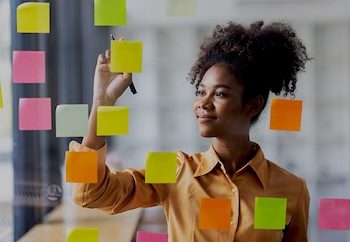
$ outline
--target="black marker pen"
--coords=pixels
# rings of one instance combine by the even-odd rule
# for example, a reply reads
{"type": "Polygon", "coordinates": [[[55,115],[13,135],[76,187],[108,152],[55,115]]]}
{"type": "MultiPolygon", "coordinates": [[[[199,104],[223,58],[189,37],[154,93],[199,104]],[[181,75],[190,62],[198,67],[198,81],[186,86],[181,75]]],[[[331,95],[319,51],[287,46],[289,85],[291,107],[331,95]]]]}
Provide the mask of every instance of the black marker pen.
{"type": "MultiPolygon", "coordinates": [[[[137,92],[135,87],[133,83],[132,82],[129,86],[130,89],[133,94],[136,94],[137,92]]],[[[115,39],[111,33],[110,35],[112,40],[116,40],[115,39]]]]}

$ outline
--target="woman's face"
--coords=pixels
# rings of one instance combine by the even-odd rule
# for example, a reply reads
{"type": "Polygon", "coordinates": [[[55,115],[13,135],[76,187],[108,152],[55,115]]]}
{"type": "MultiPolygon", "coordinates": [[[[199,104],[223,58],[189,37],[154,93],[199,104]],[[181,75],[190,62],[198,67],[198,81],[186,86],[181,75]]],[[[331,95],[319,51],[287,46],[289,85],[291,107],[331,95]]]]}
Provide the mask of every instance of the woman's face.
{"type": "Polygon", "coordinates": [[[242,104],[243,87],[238,83],[233,73],[229,71],[225,64],[218,63],[209,68],[203,77],[196,93],[196,97],[193,106],[193,110],[196,116],[200,135],[204,137],[230,137],[238,135],[248,135],[250,124],[250,117],[245,110],[242,104]]]}

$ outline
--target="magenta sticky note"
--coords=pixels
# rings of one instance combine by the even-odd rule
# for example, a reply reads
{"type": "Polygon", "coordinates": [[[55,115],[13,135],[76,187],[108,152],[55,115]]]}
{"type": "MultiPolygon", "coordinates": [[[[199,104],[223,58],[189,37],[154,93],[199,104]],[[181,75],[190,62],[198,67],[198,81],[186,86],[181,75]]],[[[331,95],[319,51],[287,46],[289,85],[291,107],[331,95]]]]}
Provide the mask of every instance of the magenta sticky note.
{"type": "Polygon", "coordinates": [[[350,199],[341,199],[325,198],[321,198],[319,205],[319,212],[318,225],[319,229],[324,230],[350,230],[350,199]]]}
{"type": "Polygon", "coordinates": [[[52,117],[51,98],[19,98],[19,130],[52,130],[52,117]]]}
{"type": "Polygon", "coordinates": [[[13,51],[13,67],[12,65],[13,73],[13,83],[45,83],[45,51],[13,51]]]}
{"type": "Polygon", "coordinates": [[[164,233],[156,233],[152,232],[138,231],[137,233],[136,242],[168,242],[168,234],[164,233]]]}

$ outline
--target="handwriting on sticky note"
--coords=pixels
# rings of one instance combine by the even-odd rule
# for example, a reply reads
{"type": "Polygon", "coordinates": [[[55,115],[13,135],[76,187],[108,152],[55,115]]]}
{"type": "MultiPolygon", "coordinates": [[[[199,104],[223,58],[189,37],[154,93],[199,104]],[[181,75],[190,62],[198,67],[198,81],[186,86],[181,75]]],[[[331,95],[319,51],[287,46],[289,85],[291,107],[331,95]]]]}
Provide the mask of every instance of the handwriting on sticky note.
{"type": "Polygon", "coordinates": [[[254,229],[262,229],[277,230],[285,228],[286,219],[287,199],[285,198],[258,197],[257,197],[255,199],[254,222],[254,229]]]}
{"type": "Polygon", "coordinates": [[[25,2],[17,7],[17,33],[50,33],[50,3],[38,2],[25,2]]]}
{"type": "Polygon", "coordinates": [[[319,229],[324,230],[350,230],[350,199],[341,199],[325,198],[321,198],[319,202],[319,212],[318,225],[319,229]]]}
{"type": "Polygon", "coordinates": [[[137,231],[136,242],[168,242],[168,234],[164,233],[144,232],[146,231],[137,231]]]}
{"type": "Polygon", "coordinates": [[[102,136],[121,135],[128,134],[129,108],[124,106],[101,106],[98,108],[97,115],[97,134],[98,136],[102,136]]]}
{"type": "Polygon", "coordinates": [[[231,208],[231,199],[219,198],[200,198],[199,224],[199,229],[214,230],[230,230],[231,208]]]}
{"type": "Polygon", "coordinates": [[[182,17],[189,16],[196,16],[197,12],[197,0],[167,0],[166,9],[166,15],[169,16],[184,16],[182,17]]]}
{"type": "Polygon", "coordinates": [[[87,183],[97,183],[98,179],[98,155],[97,151],[75,152],[66,151],[66,182],[87,183]]]}
{"type": "Polygon", "coordinates": [[[67,104],[65,105],[58,105],[56,108],[56,137],[81,137],[87,135],[88,131],[88,104],[67,104]]]}
{"type": "Polygon", "coordinates": [[[126,25],[126,0],[94,0],[94,22],[95,26],[122,26],[126,25]]]}
{"type": "Polygon", "coordinates": [[[67,242],[98,242],[99,231],[98,228],[71,228],[73,229],[68,229],[67,235],[68,234],[67,238],[67,242]]]}
{"type": "Polygon", "coordinates": [[[302,108],[302,100],[294,100],[276,99],[272,99],[271,102],[270,125],[270,129],[277,130],[296,131],[300,131],[301,124],[302,108]]]}
{"type": "Polygon", "coordinates": [[[12,65],[13,73],[13,83],[45,83],[45,51],[13,51],[13,67],[12,65]]]}
{"type": "Polygon", "coordinates": [[[52,128],[51,100],[51,98],[19,98],[19,130],[51,130],[52,128]]]}
{"type": "Polygon", "coordinates": [[[142,42],[127,41],[111,40],[111,61],[110,66],[111,72],[121,72],[134,73],[138,73],[142,72],[142,42]]]}
{"type": "Polygon", "coordinates": [[[146,160],[145,183],[176,183],[176,170],[177,156],[176,152],[148,152],[146,160]]]}
{"type": "Polygon", "coordinates": [[[3,102],[2,92],[1,81],[0,84],[0,108],[3,108],[4,107],[3,102]]]}

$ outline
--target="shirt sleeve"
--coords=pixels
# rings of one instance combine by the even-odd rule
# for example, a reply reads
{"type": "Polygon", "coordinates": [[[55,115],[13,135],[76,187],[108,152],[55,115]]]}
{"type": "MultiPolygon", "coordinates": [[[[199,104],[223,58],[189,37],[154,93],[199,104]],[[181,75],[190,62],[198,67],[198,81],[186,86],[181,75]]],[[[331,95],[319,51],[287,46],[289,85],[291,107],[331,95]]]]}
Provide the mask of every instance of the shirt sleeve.
{"type": "MultiPolygon", "coordinates": [[[[114,214],[140,207],[146,207],[155,206],[161,204],[165,198],[168,190],[167,184],[145,184],[145,169],[127,169],[123,171],[119,171],[111,172],[105,164],[107,145],[106,144],[98,150],[98,181],[96,184],[88,183],[73,183],[73,199],[76,204],[83,207],[94,208],[100,209],[110,214],[114,214]]],[[[82,145],[75,141],[71,141],[68,149],[72,152],[87,151],[92,151],[92,149],[82,145]]]]}
{"type": "Polygon", "coordinates": [[[290,223],[287,227],[285,231],[284,236],[282,241],[285,242],[306,242],[308,241],[307,236],[307,232],[309,213],[309,206],[310,198],[308,190],[305,181],[301,179],[302,187],[298,201],[290,223]]]}

